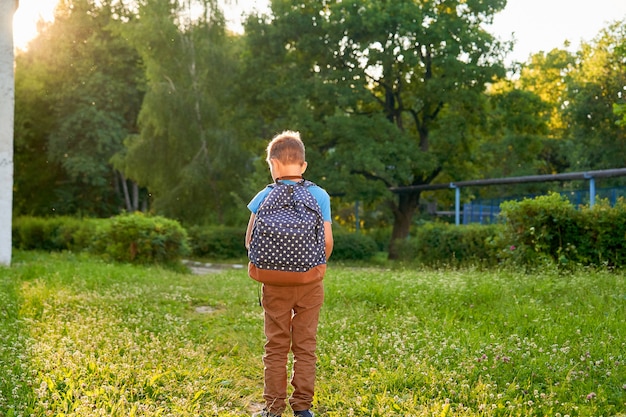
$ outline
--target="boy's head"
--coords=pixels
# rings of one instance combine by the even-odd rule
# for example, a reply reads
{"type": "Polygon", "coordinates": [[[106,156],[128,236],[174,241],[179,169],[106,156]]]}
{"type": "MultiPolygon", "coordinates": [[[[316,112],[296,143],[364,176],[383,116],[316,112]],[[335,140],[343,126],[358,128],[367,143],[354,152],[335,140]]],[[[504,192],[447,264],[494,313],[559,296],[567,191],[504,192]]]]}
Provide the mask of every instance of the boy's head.
{"type": "Polygon", "coordinates": [[[299,132],[291,131],[283,131],[283,132],[275,136],[270,142],[267,147],[267,162],[271,164],[271,160],[277,160],[283,165],[298,165],[303,166],[305,163],[305,147],[300,137],[299,132]]]}

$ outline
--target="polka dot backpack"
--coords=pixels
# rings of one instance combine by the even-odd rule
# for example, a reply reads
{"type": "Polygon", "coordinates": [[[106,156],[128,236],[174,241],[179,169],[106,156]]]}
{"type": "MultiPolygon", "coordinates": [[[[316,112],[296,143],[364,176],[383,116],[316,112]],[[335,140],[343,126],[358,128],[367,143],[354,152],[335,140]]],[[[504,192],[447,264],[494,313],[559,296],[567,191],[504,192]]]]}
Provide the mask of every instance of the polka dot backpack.
{"type": "Polygon", "coordinates": [[[252,233],[249,251],[250,262],[260,269],[295,272],[305,272],[314,267],[326,263],[323,219],[320,208],[315,198],[307,188],[316,184],[310,181],[302,179],[295,183],[286,183],[278,181],[270,185],[272,189],[259,208],[255,216],[255,221],[252,233]]]}

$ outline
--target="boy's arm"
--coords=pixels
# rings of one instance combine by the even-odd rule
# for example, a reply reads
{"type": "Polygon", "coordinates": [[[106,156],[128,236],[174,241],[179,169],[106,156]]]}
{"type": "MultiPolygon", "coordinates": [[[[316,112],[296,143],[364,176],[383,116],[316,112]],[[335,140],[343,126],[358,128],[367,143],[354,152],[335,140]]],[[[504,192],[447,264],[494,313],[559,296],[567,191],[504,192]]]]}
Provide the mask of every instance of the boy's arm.
{"type": "Polygon", "coordinates": [[[254,223],[255,215],[254,213],[251,213],[246,232],[245,239],[245,245],[246,249],[249,249],[251,238],[252,231],[254,223]]]}
{"type": "Polygon", "coordinates": [[[332,231],[332,226],[331,222],[327,221],[324,222],[325,243],[325,247],[326,259],[330,258],[333,249],[334,243],[334,241],[332,231]]]}

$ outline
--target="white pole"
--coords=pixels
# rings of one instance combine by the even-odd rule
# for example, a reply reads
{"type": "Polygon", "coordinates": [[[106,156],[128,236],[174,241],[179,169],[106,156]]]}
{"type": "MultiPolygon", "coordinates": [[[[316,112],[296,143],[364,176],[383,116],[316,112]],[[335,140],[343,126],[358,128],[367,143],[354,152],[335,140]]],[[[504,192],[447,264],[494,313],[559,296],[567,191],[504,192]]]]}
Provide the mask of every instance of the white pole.
{"type": "Polygon", "coordinates": [[[0,265],[10,265],[11,261],[12,239],[12,212],[13,190],[13,145],[14,123],[14,73],[13,16],[17,6],[17,0],[0,0],[0,265]]]}

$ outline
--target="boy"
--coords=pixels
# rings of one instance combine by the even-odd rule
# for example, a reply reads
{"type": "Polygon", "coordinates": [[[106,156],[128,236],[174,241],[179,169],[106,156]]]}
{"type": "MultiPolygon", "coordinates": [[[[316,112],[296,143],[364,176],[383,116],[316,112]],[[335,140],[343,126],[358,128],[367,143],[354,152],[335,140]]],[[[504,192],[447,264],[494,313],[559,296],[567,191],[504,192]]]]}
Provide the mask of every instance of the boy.
{"type": "MultiPolygon", "coordinates": [[[[249,273],[251,277],[263,283],[262,296],[262,303],[264,311],[264,328],[266,339],[263,361],[265,366],[264,376],[265,380],[264,387],[265,409],[253,416],[260,417],[280,417],[286,408],[287,386],[287,365],[289,350],[294,354],[292,384],[294,390],[288,401],[296,417],[314,417],[310,410],[314,394],[316,355],[316,339],[319,314],[324,298],[323,278],[326,267],[325,260],[331,255],[333,244],[331,221],[330,199],[325,190],[313,184],[306,187],[319,206],[323,220],[324,245],[325,255],[321,263],[304,272],[296,272],[269,270],[262,270],[249,262],[249,273]]],[[[301,181],[307,166],[305,158],[305,148],[298,132],[284,131],[272,139],[267,148],[267,160],[272,177],[275,181],[295,185],[297,181],[301,181]]],[[[248,205],[251,214],[246,233],[246,248],[250,250],[256,214],[272,189],[269,185],[254,197],[248,205]]]]}

